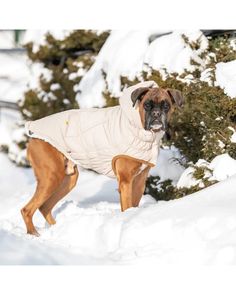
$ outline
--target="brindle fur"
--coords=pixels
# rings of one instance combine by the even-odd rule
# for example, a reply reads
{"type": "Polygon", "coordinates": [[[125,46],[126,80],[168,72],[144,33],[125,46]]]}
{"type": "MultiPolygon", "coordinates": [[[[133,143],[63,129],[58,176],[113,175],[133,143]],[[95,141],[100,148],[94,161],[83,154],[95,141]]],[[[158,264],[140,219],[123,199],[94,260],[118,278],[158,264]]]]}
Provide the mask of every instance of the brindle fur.
{"type": "Polygon", "coordinates": [[[162,101],[166,100],[170,105],[170,109],[167,114],[167,121],[169,122],[170,119],[173,112],[174,111],[173,102],[170,96],[166,90],[164,89],[159,88],[155,88],[151,89],[147,92],[144,95],[141,99],[140,103],[139,108],[140,117],[142,122],[142,125],[145,126],[145,110],[143,106],[146,100],[153,100],[156,104],[160,103],[162,101]]]}

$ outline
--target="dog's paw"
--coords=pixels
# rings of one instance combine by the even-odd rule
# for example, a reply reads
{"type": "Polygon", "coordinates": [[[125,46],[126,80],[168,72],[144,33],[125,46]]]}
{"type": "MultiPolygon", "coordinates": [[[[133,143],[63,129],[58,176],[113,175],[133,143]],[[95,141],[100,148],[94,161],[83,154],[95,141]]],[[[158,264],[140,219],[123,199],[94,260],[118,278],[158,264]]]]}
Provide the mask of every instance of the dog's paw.
{"type": "Polygon", "coordinates": [[[39,237],[40,235],[37,231],[36,229],[32,230],[27,231],[27,234],[33,235],[34,236],[39,237]]]}

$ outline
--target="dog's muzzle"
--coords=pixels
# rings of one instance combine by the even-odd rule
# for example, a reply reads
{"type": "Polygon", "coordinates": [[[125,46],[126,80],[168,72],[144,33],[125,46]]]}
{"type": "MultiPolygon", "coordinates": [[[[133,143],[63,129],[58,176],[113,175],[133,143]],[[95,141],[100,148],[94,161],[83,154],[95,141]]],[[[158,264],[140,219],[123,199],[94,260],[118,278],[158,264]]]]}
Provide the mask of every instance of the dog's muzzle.
{"type": "Polygon", "coordinates": [[[163,130],[163,125],[158,122],[153,121],[155,122],[151,123],[150,127],[150,131],[151,130],[155,132],[159,132],[157,131],[163,130]]]}
{"type": "Polygon", "coordinates": [[[149,126],[150,130],[154,131],[155,132],[162,131],[160,130],[165,131],[167,126],[167,121],[166,114],[162,112],[158,109],[153,109],[150,116],[151,117],[149,126]]]}

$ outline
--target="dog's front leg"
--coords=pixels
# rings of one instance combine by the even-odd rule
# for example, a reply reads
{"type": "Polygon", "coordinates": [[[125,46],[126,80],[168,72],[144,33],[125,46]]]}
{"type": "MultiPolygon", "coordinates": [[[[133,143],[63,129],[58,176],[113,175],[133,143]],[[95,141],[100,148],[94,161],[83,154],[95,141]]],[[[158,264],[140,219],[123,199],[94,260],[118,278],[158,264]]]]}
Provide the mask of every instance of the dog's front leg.
{"type": "Polygon", "coordinates": [[[119,183],[120,201],[121,207],[121,211],[124,211],[129,208],[133,206],[132,201],[132,181],[120,180],[119,183]]]}
{"type": "Polygon", "coordinates": [[[136,160],[122,156],[116,158],[114,165],[115,171],[119,185],[120,199],[121,206],[121,210],[124,211],[129,208],[133,206],[134,206],[133,201],[133,183],[134,179],[142,164],[136,160]]]}

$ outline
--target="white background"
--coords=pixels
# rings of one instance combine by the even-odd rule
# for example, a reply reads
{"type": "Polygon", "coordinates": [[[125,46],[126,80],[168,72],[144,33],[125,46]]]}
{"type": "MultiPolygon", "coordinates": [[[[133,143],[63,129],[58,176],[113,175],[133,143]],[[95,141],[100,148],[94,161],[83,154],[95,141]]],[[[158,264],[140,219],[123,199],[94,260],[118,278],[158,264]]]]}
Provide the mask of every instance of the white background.
{"type": "MultiPolygon", "coordinates": [[[[176,29],[231,29],[236,27],[236,23],[234,1],[180,1],[136,1],[107,1],[103,0],[95,1],[73,1],[69,0],[65,1],[28,1],[24,0],[18,1],[7,0],[0,4],[0,29],[23,29],[27,28],[38,29],[58,28],[65,29],[69,28],[82,29],[86,28],[97,29],[141,29],[145,28],[176,29]]],[[[100,266],[92,267],[88,266],[72,267],[65,266],[61,267],[28,267],[0,267],[0,292],[5,295],[12,294],[79,294],[83,295],[90,294],[118,294],[122,295],[129,294],[186,294],[190,295],[201,294],[235,294],[236,288],[235,283],[236,267],[190,267],[186,268],[167,266],[150,265],[146,266],[100,266]]]]}

